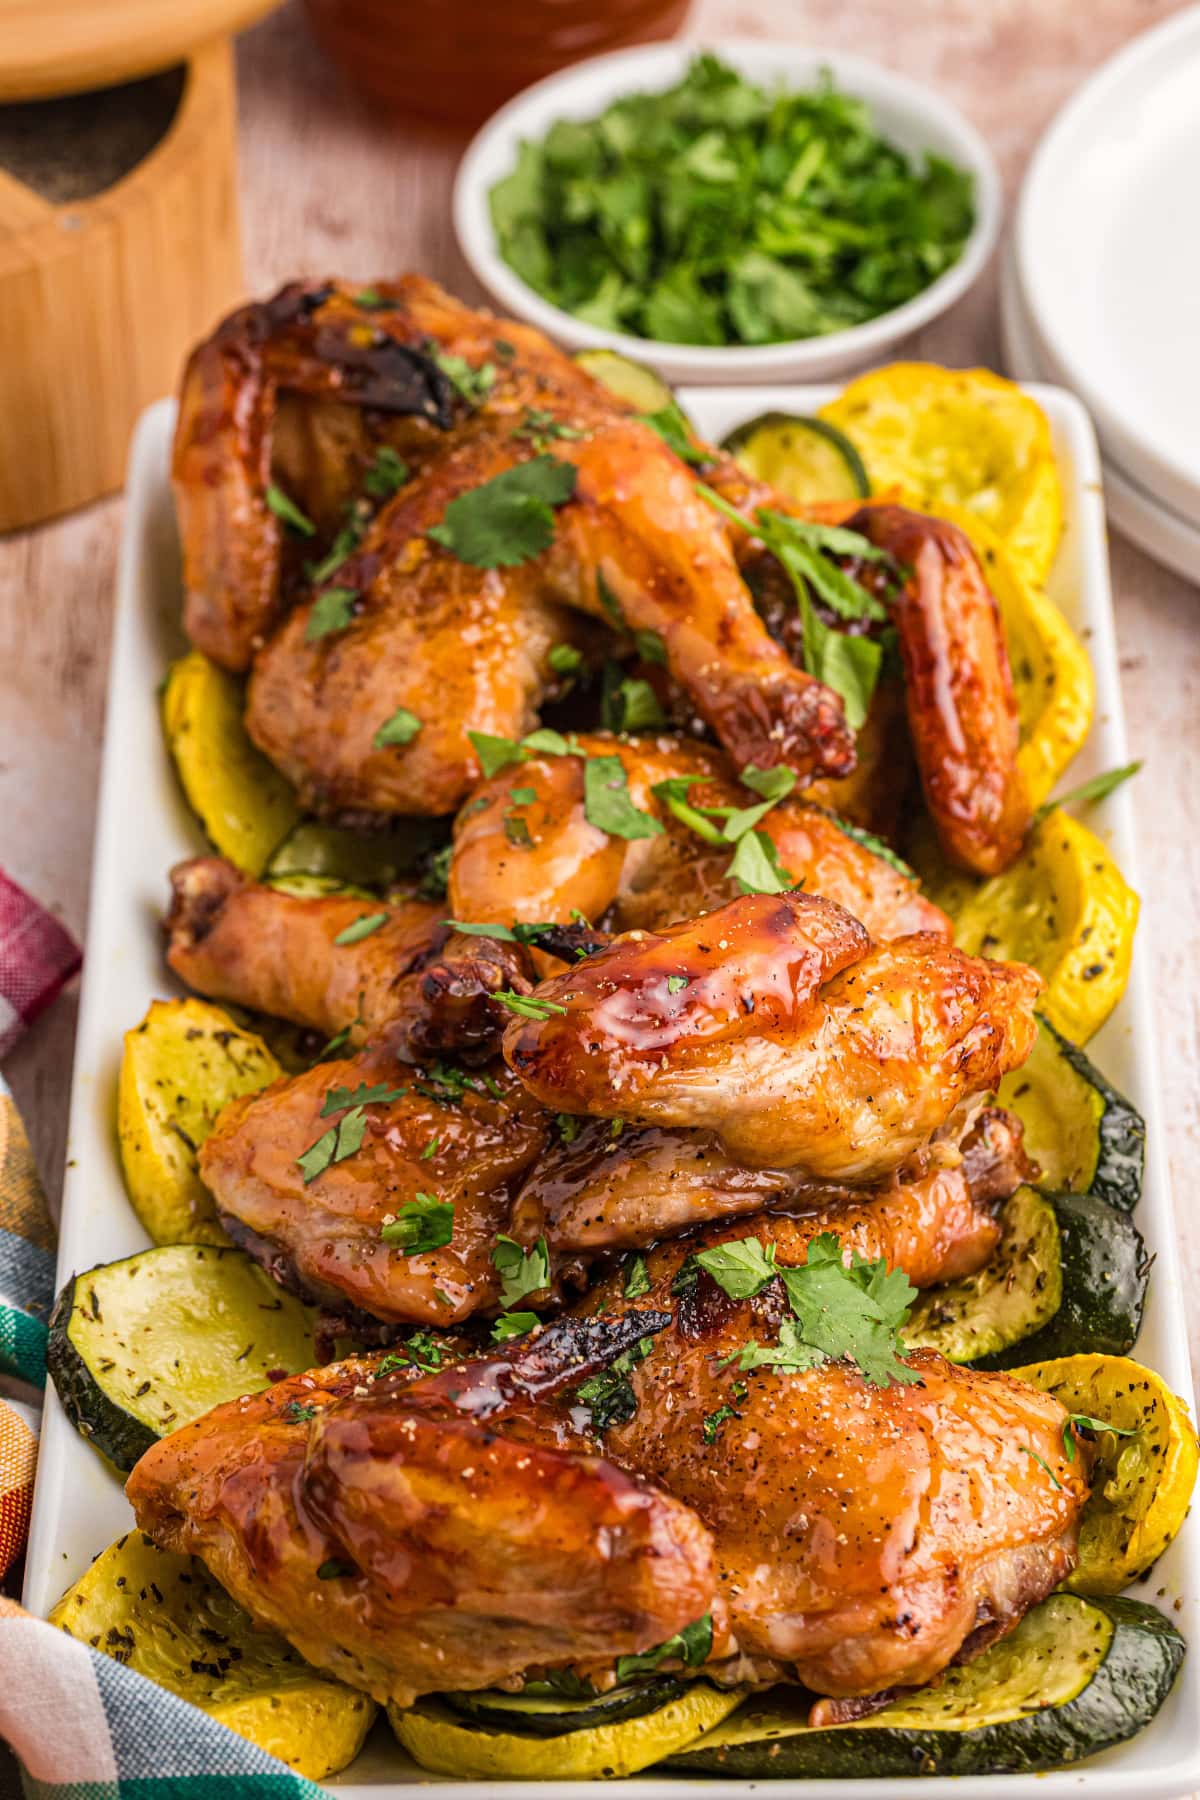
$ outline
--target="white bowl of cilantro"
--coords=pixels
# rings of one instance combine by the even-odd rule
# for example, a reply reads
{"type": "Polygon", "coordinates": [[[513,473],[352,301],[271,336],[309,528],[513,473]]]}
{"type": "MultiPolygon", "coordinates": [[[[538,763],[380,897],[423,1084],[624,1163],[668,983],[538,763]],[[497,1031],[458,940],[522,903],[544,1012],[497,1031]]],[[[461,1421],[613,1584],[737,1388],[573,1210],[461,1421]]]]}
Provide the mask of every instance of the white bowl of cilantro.
{"type": "Polygon", "coordinates": [[[993,247],[1002,210],[994,160],[978,133],[954,108],[923,86],[857,58],[788,44],[748,41],[665,43],[594,58],[542,81],[505,105],[474,138],[459,169],[454,196],[455,229],[467,262],[501,308],[539,327],[569,348],[604,346],[651,365],[668,381],[721,382],[824,378],[876,358],[950,306],[977,279],[993,247]]]}

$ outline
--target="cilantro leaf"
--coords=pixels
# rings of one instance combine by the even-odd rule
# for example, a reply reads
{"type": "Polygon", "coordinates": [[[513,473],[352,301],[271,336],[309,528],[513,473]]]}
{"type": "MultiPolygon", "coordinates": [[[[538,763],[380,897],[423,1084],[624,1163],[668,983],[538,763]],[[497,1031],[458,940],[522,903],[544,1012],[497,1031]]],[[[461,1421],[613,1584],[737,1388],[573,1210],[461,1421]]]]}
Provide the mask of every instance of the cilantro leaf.
{"type": "Polygon", "coordinates": [[[600,1436],[613,1425],[626,1422],[636,1415],[637,1400],[629,1378],[635,1368],[651,1354],[654,1341],[649,1335],[617,1356],[608,1367],[585,1379],[576,1390],[576,1398],[590,1410],[592,1432],[600,1436]]]}
{"type": "Polygon", "coordinates": [[[774,1345],[761,1346],[755,1339],[749,1340],[736,1355],[737,1364],[743,1373],[759,1368],[773,1368],[782,1373],[799,1373],[820,1365],[826,1360],[824,1353],[816,1347],[804,1342],[795,1318],[785,1318],[781,1323],[778,1340],[774,1345]]]}
{"type": "Polygon", "coordinates": [[[1029,1456],[1046,1474],[1055,1490],[1062,1490],[1063,1484],[1049,1464],[1038,1452],[1028,1445],[1021,1444],[1016,1447],[1029,1456]]]}
{"type": "Polygon", "coordinates": [[[883,839],[831,812],[826,817],[846,836],[881,858],[898,873],[915,882],[919,879],[915,870],[895,853],[883,839]]]}
{"type": "Polygon", "coordinates": [[[725,873],[730,878],[736,881],[741,893],[779,893],[787,891],[796,885],[794,877],[781,864],[773,841],[766,832],[757,830],[745,834],[739,839],[735,853],[725,873]]]}
{"type": "Polygon", "coordinates": [[[378,729],[372,739],[373,747],[405,746],[415,738],[422,728],[422,721],[406,707],[400,706],[378,729]]]}
{"type": "Polygon", "coordinates": [[[494,386],[497,371],[491,362],[486,362],[477,368],[460,356],[434,347],[431,352],[434,362],[455,388],[462,399],[472,406],[480,405],[494,386]]]}
{"type": "Polygon", "coordinates": [[[636,808],[628,795],[626,771],[619,756],[589,757],[584,767],[585,817],[590,824],[610,835],[632,840],[652,837],[662,834],[664,828],[660,822],[636,808]]]}
{"type": "Polygon", "coordinates": [[[520,1017],[543,1021],[553,1014],[564,1014],[568,1011],[565,1005],[531,995],[520,995],[511,990],[502,989],[494,991],[492,998],[498,1001],[508,1010],[520,1017]]]}
{"type": "Polygon", "coordinates": [[[1080,803],[1095,803],[1105,798],[1141,770],[1143,764],[1140,759],[1102,773],[1080,784],[1060,797],[1050,799],[1037,808],[1032,819],[1033,828],[1040,825],[1048,815],[1057,809],[1080,803]]]}
{"type": "Polygon", "coordinates": [[[802,1339],[829,1357],[850,1357],[874,1385],[912,1384],[919,1378],[899,1360],[898,1332],[917,1293],[901,1270],[889,1270],[883,1259],[871,1262],[852,1251],[848,1265],[843,1258],[843,1246],[833,1233],[824,1233],[809,1242],[806,1263],[780,1272],[802,1339]]]}
{"type": "Polygon", "coordinates": [[[378,450],[364,477],[364,487],[367,494],[376,499],[390,498],[408,480],[409,468],[390,445],[382,445],[378,450]]]}
{"type": "Polygon", "coordinates": [[[296,1161],[302,1172],[305,1187],[332,1165],[354,1154],[360,1149],[366,1129],[366,1115],[360,1103],[345,1113],[339,1123],[322,1134],[296,1161]]]}
{"type": "Polygon", "coordinates": [[[775,1264],[775,1247],[751,1236],[729,1241],[695,1253],[695,1260],[732,1299],[744,1299],[752,1297],[781,1273],[775,1264]]]}
{"type": "Polygon", "coordinates": [[[1077,1452],[1077,1431],[1081,1429],[1097,1433],[1110,1433],[1118,1437],[1137,1436],[1138,1432],[1136,1428],[1123,1428],[1081,1413],[1074,1413],[1069,1415],[1063,1426],[1063,1439],[1064,1453],[1068,1462],[1074,1462],[1077,1452]]]}
{"type": "Polygon", "coordinates": [[[675,994],[687,988],[689,984],[689,978],[682,975],[668,975],[667,980],[668,993],[675,994]]]}
{"type": "Polygon", "coordinates": [[[643,423],[653,430],[674,453],[691,466],[701,466],[711,460],[711,454],[692,439],[686,418],[676,403],[672,401],[654,413],[642,415],[643,423]]]}
{"type": "Polygon", "coordinates": [[[659,633],[649,628],[644,628],[635,631],[633,635],[636,652],[643,662],[661,666],[666,666],[668,660],[665,642],[659,633]]]}
{"type": "Polygon", "coordinates": [[[382,926],[388,922],[389,915],[385,910],[369,914],[364,914],[340,931],[333,939],[334,945],[347,946],[360,942],[377,931],[382,926]]]}
{"type": "Polygon", "coordinates": [[[347,628],[353,622],[355,605],[360,596],[357,589],[341,586],[332,586],[322,590],[314,598],[305,627],[305,641],[311,643],[347,628]]]}
{"type": "Polygon", "coordinates": [[[523,760],[521,747],[516,741],[491,734],[468,730],[467,736],[479,760],[483,776],[489,779],[505,767],[523,760]]]}
{"type": "Polygon", "coordinates": [[[272,483],[267,486],[265,498],[268,509],[285,524],[301,535],[308,537],[315,536],[316,527],[291,498],[276,484],[272,483]]]}
{"type": "Polygon", "coordinates": [[[319,1117],[323,1118],[347,1108],[378,1104],[387,1104],[407,1093],[406,1087],[395,1087],[382,1083],[371,1086],[361,1082],[357,1089],[353,1090],[345,1086],[334,1086],[327,1090],[319,1117]]]}
{"type": "Polygon", "coordinates": [[[790,795],[796,784],[797,777],[794,770],[784,765],[761,769],[752,764],[741,771],[739,778],[741,783],[771,802],[776,803],[790,795]]]}
{"type": "Polygon", "coordinates": [[[692,805],[688,799],[688,793],[691,786],[703,780],[703,776],[677,776],[667,778],[653,785],[651,791],[677,819],[708,843],[720,846],[726,842],[722,828],[708,816],[709,809],[700,809],[692,805]]]}
{"type": "Polygon", "coordinates": [[[526,1310],[501,1314],[492,1325],[491,1340],[495,1343],[504,1342],[527,1335],[539,1322],[538,1314],[526,1310]]]}
{"type": "Polygon", "coordinates": [[[602,697],[602,722],[607,729],[618,733],[657,729],[665,724],[665,717],[654,689],[643,677],[621,677],[619,665],[610,662],[605,669],[605,688],[602,697]]]}
{"type": "Polygon", "coordinates": [[[528,1295],[546,1290],[550,1285],[550,1261],[545,1238],[540,1236],[532,1250],[526,1250],[507,1235],[499,1235],[496,1240],[490,1259],[501,1278],[500,1300],[506,1311],[528,1295]]]}
{"type": "Polygon", "coordinates": [[[640,1253],[632,1252],[626,1260],[623,1288],[623,1296],[627,1299],[640,1298],[650,1291],[652,1285],[646,1260],[640,1253]]]}
{"type": "Polygon", "coordinates": [[[409,1256],[428,1253],[450,1243],[453,1235],[454,1217],[453,1203],[440,1200],[436,1194],[418,1192],[414,1199],[401,1205],[394,1219],[381,1226],[380,1237],[383,1242],[409,1256]]]}
{"type": "Polygon", "coordinates": [[[464,935],[483,937],[510,942],[519,942],[515,933],[510,927],[500,924],[465,922],[452,919],[445,919],[439,922],[464,935]]]}
{"type": "Polygon", "coordinates": [[[441,523],[429,528],[427,535],[469,565],[484,568],[517,566],[543,553],[554,537],[554,509],[569,500],[574,492],[577,472],[573,465],[542,454],[528,462],[517,465],[449,501],[441,523]]]}
{"type": "Polygon", "coordinates": [[[547,654],[547,663],[554,672],[561,675],[573,675],[578,673],[583,664],[583,654],[577,647],[564,642],[552,645],[547,654]]]}
{"type": "Polygon", "coordinates": [[[624,1682],[638,1675],[653,1672],[666,1660],[680,1660],[688,1667],[700,1667],[711,1654],[713,1638],[712,1614],[706,1614],[703,1618],[687,1626],[660,1645],[646,1652],[618,1657],[615,1668],[618,1681],[624,1682]]]}
{"type": "Polygon", "coordinates": [[[704,1442],[710,1444],[716,1441],[722,1426],[728,1419],[736,1419],[741,1417],[730,1403],[723,1403],[712,1412],[704,1416],[702,1424],[702,1434],[704,1442]]]}

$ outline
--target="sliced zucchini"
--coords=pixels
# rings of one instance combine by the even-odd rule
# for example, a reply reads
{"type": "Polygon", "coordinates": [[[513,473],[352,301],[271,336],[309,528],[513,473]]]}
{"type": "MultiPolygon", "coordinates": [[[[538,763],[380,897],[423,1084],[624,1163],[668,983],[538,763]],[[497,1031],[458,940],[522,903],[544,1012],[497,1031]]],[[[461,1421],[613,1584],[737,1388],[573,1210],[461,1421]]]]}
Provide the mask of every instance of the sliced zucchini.
{"type": "Polygon", "coordinates": [[[142,1022],[126,1033],[118,1081],[117,1131],[122,1167],[131,1204],[150,1237],[158,1244],[228,1241],[217,1222],[212,1198],[197,1173],[197,1151],[212,1131],[219,1113],[234,1098],[261,1090],[282,1075],[282,1069],[260,1036],[239,1026],[224,1009],[193,997],[179,1001],[154,1001],[142,1022]]]}
{"type": "Polygon", "coordinates": [[[265,871],[266,878],[277,886],[286,879],[311,878],[379,892],[397,882],[414,869],[442,831],[437,821],[407,820],[387,831],[365,835],[308,820],[299,823],[273,852],[265,871]]]}
{"type": "Polygon", "coordinates": [[[241,683],[195,649],[171,666],[163,689],[162,714],[167,743],[186,797],[214,848],[246,873],[257,877],[300,816],[294,789],[251,742],[244,725],[244,698],[241,683]]]}
{"type": "Polygon", "coordinates": [[[1085,1044],[1105,1021],[1123,995],[1128,978],[1140,902],[1099,839],[1079,821],[1056,808],[1034,832],[1018,858],[1006,871],[974,886],[967,899],[950,905],[935,888],[929,894],[955,919],[955,943],[967,952],[1031,964],[1047,983],[1038,1010],[1072,1043],[1085,1044]]]}
{"type": "Polygon", "coordinates": [[[768,411],[727,434],[721,445],[749,474],[774,486],[789,498],[801,501],[866,498],[871,490],[867,471],[857,449],[840,429],[825,419],[768,411]]]}
{"type": "Polygon", "coordinates": [[[637,1684],[619,1686],[607,1692],[571,1699],[553,1691],[546,1683],[532,1682],[516,1693],[493,1690],[444,1694],[442,1698],[450,1710],[469,1721],[510,1733],[540,1737],[561,1737],[577,1731],[612,1725],[653,1712],[685,1692],[685,1684],[667,1673],[637,1684]]]}
{"type": "Polygon", "coordinates": [[[1135,1107],[1107,1082],[1082,1051],[1061,1035],[1047,1019],[1041,1017],[1033,1051],[1024,1065],[1004,1078],[999,1089],[999,1102],[1016,1113],[1023,1123],[1025,1148],[1040,1168],[1039,1185],[1047,1189],[1091,1194],[1129,1212],[1140,1200],[1145,1156],[1145,1123],[1135,1107]]]}
{"type": "Polygon", "coordinates": [[[1024,1185],[1006,1202],[1002,1214],[1003,1236],[987,1266],[973,1275],[921,1293],[903,1331],[908,1345],[934,1348],[953,1362],[994,1369],[1009,1367],[1015,1361],[1085,1352],[1119,1356],[1132,1347],[1140,1330],[1150,1266],[1143,1241],[1128,1215],[1094,1196],[1044,1194],[1024,1185]]]}
{"type": "Polygon", "coordinates": [[[58,1297],[49,1322],[47,1366],[61,1403],[78,1430],[120,1470],[128,1471],[151,1444],[224,1401],[262,1390],[280,1373],[299,1373],[315,1364],[312,1311],[282,1290],[242,1251],[210,1245],[163,1246],[71,1277],[58,1297]]]}
{"type": "Polygon", "coordinates": [[[671,1755],[719,1723],[739,1706],[745,1690],[719,1691],[703,1681],[694,1681],[680,1694],[652,1712],[550,1738],[497,1730],[461,1719],[441,1701],[426,1699],[407,1711],[389,1705],[388,1716],[399,1742],[424,1769],[464,1779],[490,1780],[500,1778],[564,1781],[627,1776],[671,1755]]]}
{"type": "Polygon", "coordinates": [[[820,414],[852,439],[869,466],[876,491],[895,485],[925,510],[939,514],[947,504],[967,507],[1004,540],[1022,572],[1036,583],[1044,581],[1053,561],[1062,528],[1062,492],[1048,419],[1036,401],[1013,383],[985,369],[952,370],[925,362],[889,363],[854,380],[820,414]]]}
{"type": "MultiPolygon", "coordinates": [[[[275,1632],[258,1628],[197,1560],[160,1549],[142,1533],[134,1530],[105,1550],[51,1611],[50,1623],[170,1691],[315,1782],[346,1768],[359,1752],[377,1710],[370,1698],[314,1670],[275,1632]]],[[[213,1793],[222,1787],[220,1776],[213,1775],[213,1793]]],[[[231,1778],[228,1794],[239,1784],[231,1778]]]]}
{"type": "Polygon", "coordinates": [[[1055,1396],[1069,1412],[1110,1423],[1133,1435],[1097,1434],[1091,1493],[1081,1520],[1078,1564],[1066,1586],[1085,1594],[1117,1594],[1152,1565],[1176,1536],[1190,1506],[1198,1466],[1197,1437],[1185,1405],[1155,1372],[1126,1357],[1079,1354],[1013,1368],[1015,1376],[1055,1396]]]}
{"type": "Polygon", "coordinates": [[[334,896],[367,899],[375,897],[370,890],[329,875],[297,872],[265,876],[265,884],[278,891],[301,899],[322,899],[334,896]]]}
{"type": "Polygon", "coordinates": [[[1070,1764],[1132,1737],[1150,1723],[1171,1689],[1187,1649],[1183,1637],[1155,1608],[1137,1601],[1088,1599],[1057,1593],[1029,1612],[1013,1632],[969,1663],[948,1669],[939,1684],[904,1695],[882,1710],[852,1724],[815,1729],[806,1722],[813,1697],[796,1688],[777,1688],[746,1703],[729,1719],[668,1761],[669,1769],[753,1778],[838,1778],[937,1775],[977,1775],[1046,1770],[1070,1764]]]}
{"type": "Polygon", "coordinates": [[[655,371],[640,363],[608,349],[598,348],[575,353],[573,361],[596,381],[639,414],[655,414],[677,405],[672,390],[655,371]]]}

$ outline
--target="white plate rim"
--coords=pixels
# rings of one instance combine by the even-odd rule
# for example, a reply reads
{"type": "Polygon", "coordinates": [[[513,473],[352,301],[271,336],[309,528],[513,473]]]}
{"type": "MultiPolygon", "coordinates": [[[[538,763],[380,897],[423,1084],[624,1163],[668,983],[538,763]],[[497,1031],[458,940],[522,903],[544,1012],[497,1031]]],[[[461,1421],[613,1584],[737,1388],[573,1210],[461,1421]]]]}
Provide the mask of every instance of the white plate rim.
{"type": "Polygon", "coordinates": [[[1118,414],[1106,398],[1104,381],[1093,378],[1076,351],[1074,337],[1059,309],[1052,304],[1039,274],[1041,263],[1036,239],[1043,194],[1056,183],[1073,136],[1086,128],[1089,114],[1096,112],[1095,129],[1102,130],[1104,110],[1114,89],[1141,78],[1145,67],[1194,39],[1195,60],[1200,71],[1200,5],[1193,5],[1143,32],[1121,48],[1084,83],[1057,114],[1039,142],[1023,180],[1010,240],[1024,309],[1036,329],[1053,366],[1055,376],[1082,398],[1095,419],[1102,441],[1118,453],[1121,464],[1140,485],[1155,483],[1166,491],[1176,512],[1200,512],[1200,461],[1180,458],[1136,418],[1118,414]]]}
{"type": "MultiPolygon", "coordinates": [[[[88,934],[72,1092],[57,1279],[146,1244],[123,1195],[113,1141],[112,1103],[121,1031],[138,1020],[150,997],[180,991],[159,961],[157,923],[166,890],[166,860],[158,860],[156,837],[167,837],[175,855],[195,854],[197,835],[171,779],[161,738],[156,688],[144,675],[159,651],[160,626],[151,615],[178,611],[177,553],[167,470],[175,404],[165,400],[147,410],[135,433],[120,563],[88,934]],[[138,991],[137,960],[147,972],[138,991]]],[[[1040,1776],[1001,1775],[978,1778],[990,1800],[1052,1800],[1081,1792],[1087,1800],[1170,1800],[1200,1784],[1200,1745],[1192,1724],[1200,1710],[1200,1514],[1190,1520],[1154,1574],[1175,1601],[1196,1648],[1160,1715],[1138,1739],[1077,1767],[1040,1776]],[[1146,1756],[1167,1739],[1186,1744],[1180,1755],[1146,1756]]],[[[1140,1224],[1159,1257],[1141,1350],[1191,1405],[1191,1376],[1166,1161],[1144,945],[1137,946],[1128,994],[1098,1040],[1097,1061],[1125,1086],[1146,1117],[1149,1149],[1140,1224]]],[[[42,1616],[93,1555],[130,1523],[120,1487],[67,1421],[49,1388],[27,1566],[25,1604],[42,1616]],[[73,1535],[72,1555],[61,1547],[73,1535]]],[[[1095,443],[1086,413],[1072,395],[1034,386],[1069,463],[1069,526],[1062,557],[1077,577],[1097,682],[1097,723],[1073,776],[1127,760],[1095,443]]],[[[697,390],[681,398],[702,429],[718,436],[736,421],[773,407],[809,412],[837,391],[827,385],[786,390],[697,390]]],[[[370,1748],[359,1764],[331,1787],[377,1800],[414,1800],[432,1779],[421,1771],[399,1772],[394,1748],[383,1766],[370,1748]]],[[[844,1781],[778,1781],[770,1789],[783,1800],[913,1800],[912,1780],[863,1778],[844,1781]]],[[[1133,800],[1126,786],[1093,810],[1088,822],[1107,838],[1132,884],[1137,885],[1133,800]]],[[[622,1785],[630,1800],[672,1800],[684,1786],[714,1800],[740,1800],[754,1782],[634,1776],[622,1785]]],[[[500,1783],[437,1782],[447,1800],[488,1800],[500,1783]]],[[[586,1800],[595,1784],[564,1781],[555,1792],[586,1800]]],[[[513,1782],[503,1788],[533,1798],[545,1788],[513,1782]]]]}
{"type": "Polygon", "coordinates": [[[452,214],[458,246],[475,275],[501,305],[571,348],[606,348],[655,367],[667,380],[693,383],[817,379],[863,363],[927,323],[961,298],[981,274],[995,246],[1004,207],[998,171],[988,144],[963,113],[930,88],[881,65],[842,51],[759,38],[679,39],[614,51],[574,64],[535,83],[502,106],[473,137],[458,168],[453,191],[452,214]],[[629,86],[660,87],[681,74],[688,60],[707,51],[746,69],[754,79],[768,80],[783,74],[796,83],[812,80],[822,68],[830,68],[838,82],[876,106],[896,105],[929,125],[935,138],[953,144],[952,153],[975,177],[976,222],[958,261],[920,294],[877,319],[822,337],[762,346],[709,347],[669,344],[593,327],[538,296],[498,255],[487,205],[487,186],[502,171],[488,167],[503,146],[507,168],[518,137],[545,129],[552,116],[589,115],[629,86]]]}

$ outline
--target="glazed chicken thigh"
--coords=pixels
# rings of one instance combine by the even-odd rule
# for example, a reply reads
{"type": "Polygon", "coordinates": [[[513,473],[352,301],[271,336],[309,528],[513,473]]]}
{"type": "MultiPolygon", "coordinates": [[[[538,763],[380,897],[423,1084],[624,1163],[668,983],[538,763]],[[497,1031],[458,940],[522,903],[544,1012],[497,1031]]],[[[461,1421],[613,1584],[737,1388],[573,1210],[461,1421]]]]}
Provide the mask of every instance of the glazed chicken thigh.
{"type": "MultiPolygon", "coordinates": [[[[819,1694],[854,1696],[925,1681],[1001,1633],[1071,1570],[1087,1477],[1084,1457],[1066,1458],[1061,1405],[1009,1376],[966,1372],[925,1351],[909,1356],[903,1384],[877,1385],[843,1361],[801,1371],[732,1367],[752,1341],[779,1330],[781,1283],[734,1302],[700,1269],[682,1278],[697,1245],[684,1241],[651,1254],[648,1304],[630,1304],[619,1275],[590,1294],[583,1312],[510,1349],[424,1375],[411,1368],[373,1379],[370,1364],[294,1377],[268,1393],[223,1406],[150,1449],[127,1483],[139,1524],[167,1547],[200,1555],[254,1617],[283,1631],[309,1659],[377,1695],[406,1704],[422,1692],[483,1686],[564,1661],[594,1669],[624,1650],[643,1649],[707,1614],[712,1622],[711,1668],[736,1680],[796,1677],[819,1694]],[[583,1378],[639,1345],[624,1404],[600,1425],[578,1395],[583,1378]]],[[[783,1268],[801,1260],[810,1240],[791,1220],[757,1221],[783,1268]]],[[[757,1229],[747,1221],[704,1236],[705,1246],[757,1229]]]]}

